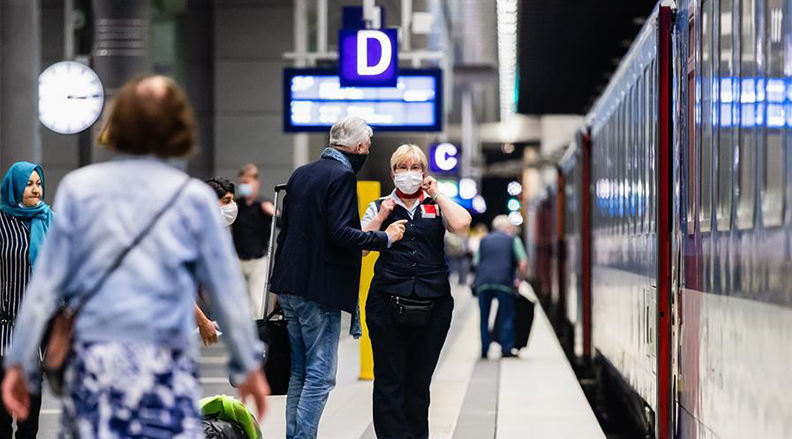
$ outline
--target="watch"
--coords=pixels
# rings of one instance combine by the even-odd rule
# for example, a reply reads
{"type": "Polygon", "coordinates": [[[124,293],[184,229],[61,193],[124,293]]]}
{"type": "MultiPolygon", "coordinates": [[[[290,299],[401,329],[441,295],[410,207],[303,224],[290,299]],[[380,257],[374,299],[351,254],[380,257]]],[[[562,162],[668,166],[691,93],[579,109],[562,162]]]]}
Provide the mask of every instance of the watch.
{"type": "Polygon", "coordinates": [[[103,109],[105,96],[103,86],[97,74],[87,65],[73,61],[62,61],[52,65],[42,72],[39,78],[39,119],[43,125],[55,132],[63,134],[72,134],[81,132],[92,126],[99,118],[103,109]]]}

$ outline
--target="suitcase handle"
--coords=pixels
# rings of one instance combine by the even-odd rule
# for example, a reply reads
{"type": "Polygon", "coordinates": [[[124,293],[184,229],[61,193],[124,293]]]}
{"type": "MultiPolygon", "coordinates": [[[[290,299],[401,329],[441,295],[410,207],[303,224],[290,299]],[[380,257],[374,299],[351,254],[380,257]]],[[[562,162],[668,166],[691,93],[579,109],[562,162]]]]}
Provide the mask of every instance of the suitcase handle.
{"type": "Polygon", "coordinates": [[[271,276],[274,265],[274,248],[276,232],[276,226],[278,214],[279,202],[279,194],[281,191],[285,192],[287,188],[287,184],[277,184],[274,189],[274,199],[273,203],[274,207],[274,216],[273,216],[270,228],[270,235],[268,245],[268,263],[267,270],[265,274],[265,278],[263,295],[262,306],[258,315],[262,317],[268,315],[270,298],[269,288],[271,276]]]}

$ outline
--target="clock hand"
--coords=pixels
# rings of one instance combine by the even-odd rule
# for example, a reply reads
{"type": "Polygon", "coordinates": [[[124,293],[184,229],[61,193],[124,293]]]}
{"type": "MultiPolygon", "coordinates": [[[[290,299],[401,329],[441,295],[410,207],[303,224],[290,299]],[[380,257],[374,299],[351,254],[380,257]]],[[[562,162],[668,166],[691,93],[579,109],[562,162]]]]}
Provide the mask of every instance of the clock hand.
{"type": "Polygon", "coordinates": [[[93,94],[95,95],[85,96],[81,96],[69,95],[68,94],[67,99],[79,99],[98,98],[102,96],[99,94],[93,94]]]}

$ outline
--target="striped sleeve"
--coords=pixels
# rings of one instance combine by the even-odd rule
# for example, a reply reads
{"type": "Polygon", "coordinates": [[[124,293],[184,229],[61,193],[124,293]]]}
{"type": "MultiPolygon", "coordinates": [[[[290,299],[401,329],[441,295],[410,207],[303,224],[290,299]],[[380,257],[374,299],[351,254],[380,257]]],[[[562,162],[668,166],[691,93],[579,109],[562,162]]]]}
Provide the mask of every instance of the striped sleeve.
{"type": "Polygon", "coordinates": [[[29,230],[23,221],[5,213],[0,212],[0,296],[2,296],[0,314],[0,356],[5,357],[13,336],[14,325],[25,290],[30,278],[29,249],[29,230]]]}

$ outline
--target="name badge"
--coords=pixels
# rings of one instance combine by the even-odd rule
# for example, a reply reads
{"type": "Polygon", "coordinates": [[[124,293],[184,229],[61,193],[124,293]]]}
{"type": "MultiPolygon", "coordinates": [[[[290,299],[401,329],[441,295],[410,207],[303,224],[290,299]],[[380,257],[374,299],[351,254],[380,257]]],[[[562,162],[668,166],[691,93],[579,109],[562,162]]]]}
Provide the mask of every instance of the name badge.
{"type": "Polygon", "coordinates": [[[435,205],[421,205],[422,217],[425,218],[436,218],[437,216],[437,206],[435,205]]]}

